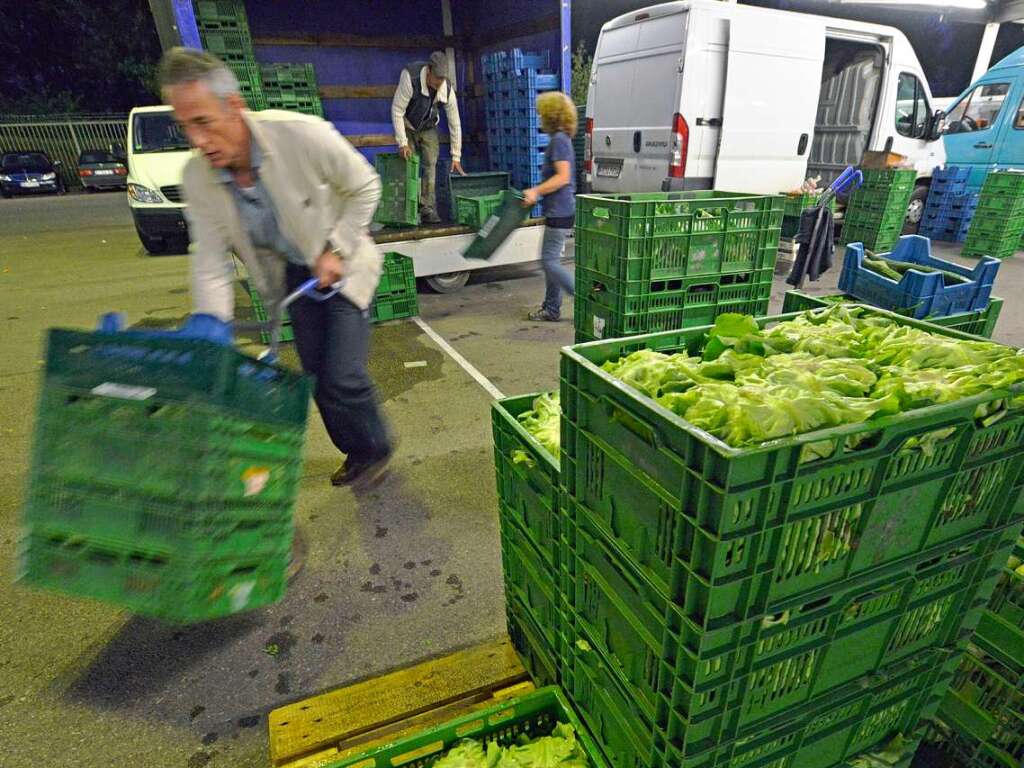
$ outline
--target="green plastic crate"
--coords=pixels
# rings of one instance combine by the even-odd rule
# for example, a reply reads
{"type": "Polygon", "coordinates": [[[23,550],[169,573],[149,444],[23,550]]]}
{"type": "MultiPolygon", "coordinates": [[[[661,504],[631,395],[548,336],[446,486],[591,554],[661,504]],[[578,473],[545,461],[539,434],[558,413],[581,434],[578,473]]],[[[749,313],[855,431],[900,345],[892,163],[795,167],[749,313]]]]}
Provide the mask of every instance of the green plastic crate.
{"type": "Polygon", "coordinates": [[[1015,217],[1024,214],[1024,195],[1018,196],[1012,196],[1004,194],[993,194],[983,193],[979,198],[974,217],[1015,217]]]}
{"type": "Polygon", "coordinates": [[[1024,195],[1024,173],[1012,171],[989,171],[982,186],[982,195],[989,193],[1008,194],[1012,196],[1024,195]]]}
{"type": "Polygon", "coordinates": [[[135,613],[181,623],[205,621],[254,609],[278,601],[284,594],[289,553],[270,555],[258,552],[218,561],[204,561],[201,565],[191,561],[177,561],[162,554],[137,548],[124,548],[79,536],[31,532],[22,542],[19,578],[24,584],[117,604],[135,613]]]}
{"type": "Polygon", "coordinates": [[[899,238],[903,227],[891,227],[881,230],[876,228],[860,227],[856,225],[844,223],[840,233],[840,244],[845,245],[858,242],[863,243],[867,250],[878,253],[891,251],[899,238]]]}
{"type": "MultiPolygon", "coordinates": [[[[570,499],[568,544],[573,559],[563,578],[574,621],[565,635],[585,639],[608,663],[645,719],[670,733],[683,753],[696,754],[724,741],[739,738],[762,723],[887,666],[902,663],[928,649],[954,646],[977,625],[998,571],[991,568],[992,556],[1007,552],[1017,531],[999,532],[963,540],[956,553],[945,555],[924,554],[875,578],[833,586],[827,593],[813,593],[799,602],[777,603],[765,614],[752,613],[743,621],[707,629],[689,619],[629,560],[609,526],[570,499]]],[[[848,550],[855,535],[856,520],[848,520],[849,534],[836,525],[838,544],[848,550]]],[[[642,541],[646,531],[628,528],[624,516],[616,532],[634,542],[642,541]]],[[[787,553],[769,553],[767,562],[781,562],[787,553]]]]}
{"type": "Polygon", "coordinates": [[[448,178],[450,215],[451,221],[458,221],[458,214],[457,201],[458,197],[475,197],[496,195],[511,189],[510,174],[504,171],[488,171],[463,174],[451,173],[448,178]]]}
{"type": "Polygon", "coordinates": [[[215,30],[200,30],[200,38],[204,49],[226,63],[231,65],[252,63],[255,67],[255,55],[252,39],[247,29],[217,29],[215,30]]]}
{"type": "Polygon", "coordinates": [[[557,569],[559,565],[560,520],[561,516],[559,493],[559,459],[549,453],[519,422],[518,416],[533,408],[533,403],[541,393],[527,395],[494,401],[491,411],[498,498],[503,512],[511,516],[551,569],[557,569]]]}
{"type": "Polygon", "coordinates": [[[261,65],[261,75],[264,86],[286,91],[303,92],[317,94],[318,89],[314,66],[310,64],[297,64],[276,63],[261,65]]]}
{"type": "Polygon", "coordinates": [[[504,193],[495,193],[497,194],[469,197],[460,195],[456,197],[456,206],[457,212],[455,220],[459,223],[479,230],[483,225],[501,206],[504,200],[504,193]]]}
{"type": "Polygon", "coordinates": [[[244,0],[193,0],[193,6],[196,23],[200,30],[205,29],[243,29],[248,31],[247,15],[245,9],[244,0]]]}
{"type": "Polygon", "coordinates": [[[981,650],[996,660],[1019,684],[1024,685],[1024,577],[1015,570],[1024,559],[1024,540],[1020,540],[1013,553],[1015,560],[1003,572],[997,584],[987,611],[982,617],[974,641],[981,650]]]}
{"type": "MultiPolygon", "coordinates": [[[[925,319],[929,323],[974,335],[991,338],[1003,305],[1003,299],[991,296],[989,306],[983,310],[925,319]]],[[[785,293],[782,313],[784,314],[828,307],[836,303],[865,303],[853,297],[836,294],[825,296],[813,296],[797,290],[790,290],[785,293]]]]}
{"type": "Polygon", "coordinates": [[[571,646],[566,689],[583,722],[603,748],[609,764],[634,768],[670,766],[674,768],[733,768],[737,766],[792,766],[800,768],[833,768],[847,758],[887,745],[896,735],[913,731],[923,715],[934,709],[953,672],[943,653],[922,654],[892,668],[883,670],[800,707],[791,708],[785,715],[749,732],[741,738],[720,741],[704,751],[690,755],[682,754],[676,742],[645,720],[636,709],[633,699],[600,654],[577,643],[571,646]]]}
{"type": "Polygon", "coordinates": [[[289,91],[279,91],[269,90],[264,88],[267,109],[280,109],[324,118],[322,103],[318,95],[314,94],[306,95],[299,94],[289,91]]]}
{"type": "Polygon", "coordinates": [[[961,255],[969,257],[988,256],[1001,259],[1013,256],[1019,248],[1020,236],[1015,228],[1001,235],[994,235],[977,231],[973,232],[969,231],[961,249],[961,255]]]}
{"type": "MultiPolygon", "coordinates": [[[[269,323],[270,319],[261,297],[255,287],[247,283],[248,291],[255,320],[260,323],[265,324],[269,323]]],[[[279,336],[279,342],[285,343],[294,341],[294,333],[289,316],[284,316],[282,320],[279,336]]],[[[262,344],[271,344],[271,329],[264,327],[259,331],[262,344]]]]}
{"type": "MultiPolygon", "coordinates": [[[[784,216],[791,217],[799,218],[803,211],[816,205],[822,193],[808,193],[799,194],[789,193],[784,194],[784,216]]],[[[835,210],[835,196],[830,198],[828,206],[829,210],[835,210]]]]}
{"type": "Polygon", "coordinates": [[[785,204],[781,196],[761,196],[709,191],[672,193],[640,193],[621,195],[582,195],[577,197],[575,262],[593,271],[622,280],[657,280],[746,271],[774,266],[785,204]]]}
{"type": "Polygon", "coordinates": [[[400,293],[415,294],[416,290],[416,282],[413,259],[396,252],[386,252],[384,256],[381,274],[377,289],[378,293],[391,295],[400,293]]]}
{"type": "Polygon", "coordinates": [[[861,169],[863,177],[863,183],[860,189],[871,189],[875,188],[890,189],[912,189],[916,183],[917,173],[915,169],[861,169]]]}
{"type": "Polygon", "coordinates": [[[224,62],[235,74],[239,84],[240,92],[250,109],[254,111],[264,110],[267,106],[266,99],[263,91],[258,67],[250,55],[234,60],[229,58],[224,62]]]}
{"type": "Polygon", "coordinates": [[[577,260],[574,320],[578,340],[615,338],[709,324],[720,314],[728,312],[762,315],[766,312],[771,293],[774,270],[770,268],[754,272],[722,274],[652,282],[626,282],[609,279],[584,267],[577,260]]]}
{"type": "Polygon", "coordinates": [[[374,221],[382,224],[414,226],[419,224],[418,205],[420,186],[420,158],[417,154],[406,160],[396,153],[378,153],[375,157],[375,168],[381,179],[382,187],[381,201],[374,215],[374,221]]]}
{"type": "Polygon", "coordinates": [[[554,686],[539,689],[519,697],[501,700],[490,707],[478,710],[422,732],[341,760],[326,764],[324,768],[426,768],[437,762],[439,757],[461,740],[469,738],[485,742],[496,742],[503,745],[511,744],[521,736],[534,738],[550,734],[557,723],[573,725],[591,768],[608,768],[597,746],[587,733],[562,692],[554,686]]]}
{"type": "Polygon", "coordinates": [[[544,639],[544,634],[535,617],[518,599],[506,593],[506,619],[509,638],[530,678],[537,687],[561,683],[560,661],[561,657],[559,651],[550,647],[549,643],[544,639]]]}
{"type": "Polygon", "coordinates": [[[541,634],[539,640],[551,658],[558,659],[563,629],[563,598],[558,588],[559,580],[555,571],[544,559],[541,553],[529,539],[526,533],[516,522],[514,514],[504,505],[499,503],[502,559],[506,600],[510,602],[514,600],[528,613],[541,634]]]}
{"type": "MultiPolygon", "coordinates": [[[[1024,522],[1019,474],[1024,466],[1024,412],[1017,411],[986,427],[975,421],[978,404],[1003,398],[1005,393],[996,392],[860,424],[822,430],[749,448],[735,449],[710,436],[601,369],[602,364],[642,348],[698,354],[708,326],[563,348],[561,367],[562,446],[561,479],[567,494],[624,535],[621,546],[648,566],[648,574],[685,613],[708,628],[762,613],[778,602],[871,573],[904,558],[953,546],[961,537],[1024,522]],[[825,530],[852,517],[857,519],[856,546],[834,550],[832,538],[807,537],[806,525],[825,530]],[[920,439],[940,428],[952,430],[932,453],[913,449],[920,439]],[[806,445],[819,445],[829,440],[836,450],[830,458],[802,462],[806,445]],[[858,448],[850,448],[853,436],[867,436],[858,448]],[[649,532],[646,539],[631,540],[642,530],[649,532]]],[[[959,338],[974,337],[874,309],[865,311],[934,333],[959,338]]],[[[778,318],[760,318],[758,324],[774,323],[778,318]]]]}
{"type": "Polygon", "coordinates": [[[993,752],[1007,756],[1009,765],[1020,765],[1024,759],[1024,687],[1019,680],[1007,675],[996,660],[979,652],[973,652],[965,655],[961,666],[951,683],[949,690],[939,710],[939,719],[963,737],[967,743],[973,742],[987,747],[993,752]]]}

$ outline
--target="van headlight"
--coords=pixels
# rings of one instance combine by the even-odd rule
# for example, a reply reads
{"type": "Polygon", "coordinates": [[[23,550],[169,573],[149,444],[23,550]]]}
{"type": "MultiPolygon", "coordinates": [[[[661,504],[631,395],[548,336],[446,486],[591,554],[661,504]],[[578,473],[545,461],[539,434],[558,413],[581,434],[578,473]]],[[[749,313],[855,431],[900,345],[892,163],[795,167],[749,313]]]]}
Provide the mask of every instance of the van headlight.
{"type": "Polygon", "coordinates": [[[155,204],[162,203],[163,199],[158,192],[142,185],[131,183],[128,186],[128,193],[131,198],[137,202],[155,204]]]}
{"type": "Polygon", "coordinates": [[[56,179],[56,175],[53,171],[49,173],[45,173],[41,177],[43,181],[51,181],[56,179]]]}

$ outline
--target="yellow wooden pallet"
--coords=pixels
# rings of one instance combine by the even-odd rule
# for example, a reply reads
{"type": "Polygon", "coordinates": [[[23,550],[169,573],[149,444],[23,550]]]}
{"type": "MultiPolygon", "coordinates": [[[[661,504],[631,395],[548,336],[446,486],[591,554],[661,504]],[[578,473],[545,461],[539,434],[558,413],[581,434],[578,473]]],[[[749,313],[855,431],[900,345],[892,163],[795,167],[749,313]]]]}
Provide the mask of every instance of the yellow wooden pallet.
{"type": "Polygon", "coordinates": [[[494,703],[496,699],[522,694],[533,688],[509,639],[496,640],[360,682],[273,710],[268,719],[271,764],[277,768],[316,768],[439,724],[494,703]]]}

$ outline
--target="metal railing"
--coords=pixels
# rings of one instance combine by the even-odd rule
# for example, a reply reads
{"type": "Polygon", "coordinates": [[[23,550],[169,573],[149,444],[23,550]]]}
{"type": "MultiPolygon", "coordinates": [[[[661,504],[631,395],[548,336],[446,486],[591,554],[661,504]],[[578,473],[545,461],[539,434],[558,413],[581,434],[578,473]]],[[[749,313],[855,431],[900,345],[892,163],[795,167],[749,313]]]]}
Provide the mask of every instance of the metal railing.
{"type": "Polygon", "coordinates": [[[127,116],[105,116],[56,119],[48,117],[21,117],[3,116],[4,122],[0,122],[0,152],[38,150],[46,152],[50,159],[61,161],[60,174],[67,188],[81,184],[78,172],[78,158],[83,150],[110,150],[114,147],[124,151],[127,139],[127,116]]]}

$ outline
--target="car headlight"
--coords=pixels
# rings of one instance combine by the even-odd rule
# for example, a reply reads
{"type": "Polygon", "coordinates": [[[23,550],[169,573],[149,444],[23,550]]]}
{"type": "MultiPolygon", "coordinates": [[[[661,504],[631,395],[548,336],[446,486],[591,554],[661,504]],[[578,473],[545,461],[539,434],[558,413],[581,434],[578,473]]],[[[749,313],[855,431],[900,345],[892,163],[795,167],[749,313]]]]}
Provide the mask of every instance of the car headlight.
{"type": "Polygon", "coordinates": [[[47,173],[42,175],[42,180],[47,181],[51,181],[55,179],[56,178],[56,174],[52,172],[51,173],[47,173]]]}
{"type": "Polygon", "coordinates": [[[0,182],[11,182],[12,180],[11,176],[9,175],[4,174],[0,174],[0,182]]]}
{"type": "Polygon", "coordinates": [[[162,203],[163,199],[158,192],[138,184],[130,183],[128,186],[128,194],[134,200],[141,203],[162,203]]]}

